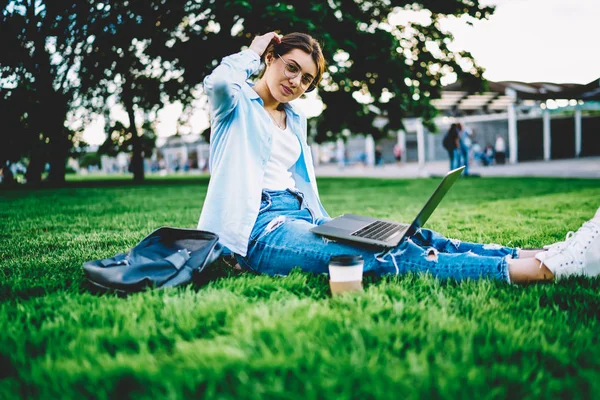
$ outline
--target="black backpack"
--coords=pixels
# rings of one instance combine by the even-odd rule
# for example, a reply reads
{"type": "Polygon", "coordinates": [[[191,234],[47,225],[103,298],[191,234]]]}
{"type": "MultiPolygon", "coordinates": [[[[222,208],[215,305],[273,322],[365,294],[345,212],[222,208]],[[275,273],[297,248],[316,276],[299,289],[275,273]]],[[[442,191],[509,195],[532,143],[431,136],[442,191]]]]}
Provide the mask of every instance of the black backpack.
{"type": "Polygon", "coordinates": [[[442,144],[445,150],[450,150],[450,137],[449,132],[446,132],[446,133],[443,138],[442,144]]]}
{"type": "Polygon", "coordinates": [[[450,128],[446,133],[443,138],[442,143],[443,147],[448,151],[452,150],[457,147],[456,146],[456,139],[458,135],[456,129],[450,128]]]}
{"type": "Polygon", "coordinates": [[[178,286],[190,282],[194,274],[200,272],[209,264],[216,260],[221,254],[223,247],[218,242],[218,235],[211,232],[188,229],[161,227],[148,235],[127,253],[121,253],[107,259],[84,262],[83,267],[86,276],[90,283],[99,288],[125,293],[140,291],[149,288],[162,288],[178,286]]]}

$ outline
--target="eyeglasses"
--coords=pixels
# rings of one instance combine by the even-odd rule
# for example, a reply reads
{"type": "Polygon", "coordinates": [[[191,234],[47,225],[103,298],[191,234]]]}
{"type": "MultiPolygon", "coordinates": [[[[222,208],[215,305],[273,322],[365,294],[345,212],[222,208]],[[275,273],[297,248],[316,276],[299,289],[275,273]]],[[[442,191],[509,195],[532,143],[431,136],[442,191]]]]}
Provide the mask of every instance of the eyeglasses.
{"type": "Polygon", "coordinates": [[[296,78],[300,73],[301,75],[300,85],[305,92],[309,92],[315,89],[315,86],[313,85],[314,79],[312,76],[301,73],[301,69],[297,66],[291,63],[286,62],[281,56],[282,55],[277,54],[277,55],[285,65],[284,70],[284,74],[287,78],[292,79],[296,78]]]}

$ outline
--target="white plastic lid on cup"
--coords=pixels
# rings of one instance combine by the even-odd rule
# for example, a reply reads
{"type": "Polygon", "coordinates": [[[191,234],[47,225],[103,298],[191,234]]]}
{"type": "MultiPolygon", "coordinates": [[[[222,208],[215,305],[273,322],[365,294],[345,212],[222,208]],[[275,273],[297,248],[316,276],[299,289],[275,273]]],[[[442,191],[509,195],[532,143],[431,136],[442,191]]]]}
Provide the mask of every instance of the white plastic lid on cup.
{"type": "Polygon", "coordinates": [[[335,282],[344,282],[361,281],[362,279],[364,262],[361,255],[338,255],[330,257],[329,266],[330,281],[335,282]]]}

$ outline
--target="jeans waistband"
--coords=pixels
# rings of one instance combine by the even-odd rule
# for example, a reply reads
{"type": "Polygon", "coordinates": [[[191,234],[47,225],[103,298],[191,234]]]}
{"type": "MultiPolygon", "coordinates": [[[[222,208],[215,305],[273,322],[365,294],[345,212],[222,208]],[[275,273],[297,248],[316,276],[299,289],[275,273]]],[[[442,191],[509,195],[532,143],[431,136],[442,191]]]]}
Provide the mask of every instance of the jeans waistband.
{"type": "Polygon", "coordinates": [[[304,194],[297,190],[288,188],[284,190],[269,190],[263,189],[262,194],[261,200],[269,203],[273,203],[275,201],[279,203],[285,203],[290,201],[290,198],[298,202],[299,209],[302,209],[304,204],[304,194]]]}

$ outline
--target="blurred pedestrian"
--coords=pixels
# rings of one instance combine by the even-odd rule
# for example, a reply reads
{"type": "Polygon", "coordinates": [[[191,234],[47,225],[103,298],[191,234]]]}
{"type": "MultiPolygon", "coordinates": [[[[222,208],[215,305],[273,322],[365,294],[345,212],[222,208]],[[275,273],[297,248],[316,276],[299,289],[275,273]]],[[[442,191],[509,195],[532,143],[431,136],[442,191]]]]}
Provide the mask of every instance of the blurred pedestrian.
{"type": "Polygon", "coordinates": [[[459,146],[457,124],[453,123],[448,130],[445,135],[443,139],[443,146],[447,151],[449,156],[450,166],[450,171],[458,167],[459,156],[458,151],[459,146]]]}
{"type": "Polygon", "coordinates": [[[494,156],[495,156],[493,147],[489,144],[487,144],[483,152],[482,151],[481,160],[483,165],[486,166],[491,165],[494,160],[494,156]]]}
{"type": "Polygon", "coordinates": [[[471,136],[471,131],[460,123],[456,123],[456,127],[458,135],[460,162],[459,160],[458,166],[465,166],[464,175],[466,176],[470,175],[469,168],[469,163],[471,147],[472,143],[471,136]]]}
{"type": "Polygon", "coordinates": [[[483,149],[480,144],[474,141],[473,142],[471,147],[471,151],[472,159],[475,160],[481,160],[481,158],[483,154],[483,149]]]}
{"type": "Polygon", "coordinates": [[[395,159],[397,164],[398,164],[401,162],[402,156],[402,148],[400,144],[401,143],[396,143],[396,144],[393,149],[395,159]]]}
{"type": "Polygon", "coordinates": [[[495,152],[495,156],[496,164],[505,164],[506,150],[506,145],[504,140],[502,136],[497,136],[494,148],[495,152]]]}
{"type": "Polygon", "coordinates": [[[381,145],[377,145],[375,149],[375,166],[378,166],[383,165],[382,148],[382,146],[381,145]]]}

